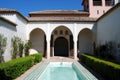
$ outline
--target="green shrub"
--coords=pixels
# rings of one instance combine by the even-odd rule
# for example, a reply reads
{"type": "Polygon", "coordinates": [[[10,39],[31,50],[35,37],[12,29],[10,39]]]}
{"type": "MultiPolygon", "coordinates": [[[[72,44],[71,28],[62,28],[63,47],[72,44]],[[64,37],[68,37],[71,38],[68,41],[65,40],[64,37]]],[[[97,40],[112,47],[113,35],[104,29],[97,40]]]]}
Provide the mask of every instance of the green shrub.
{"type": "Polygon", "coordinates": [[[14,79],[18,77],[22,74],[32,66],[37,63],[41,61],[42,59],[42,55],[40,54],[35,54],[27,57],[15,59],[5,63],[0,64],[0,80],[9,80],[14,79]]]}
{"type": "Polygon", "coordinates": [[[19,55],[21,57],[23,50],[22,45],[23,47],[23,43],[22,40],[18,37],[14,36],[11,40],[11,44],[12,50],[11,49],[12,54],[11,52],[12,58],[12,59],[16,59],[18,56],[19,55]]]}
{"type": "Polygon", "coordinates": [[[115,63],[103,60],[92,56],[86,54],[82,54],[80,57],[82,62],[88,66],[89,67],[96,71],[105,77],[111,80],[119,80],[120,78],[120,65],[115,63]]]}
{"type": "Polygon", "coordinates": [[[25,54],[25,56],[28,56],[29,54],[29,49],[31,48],[32,44],[33,43],[29,40],[27,41],[26,42],[24,46],[25,50],[24,48],[25,54]]]}
{"type": "Polygon", "coordinates": [[[29,56],[35,57],[34,58],[34,62],[37,63],[41,61],[42,60],[41,56],[42,58],[42,54],[41,53],[37,53],[29,56]]]}

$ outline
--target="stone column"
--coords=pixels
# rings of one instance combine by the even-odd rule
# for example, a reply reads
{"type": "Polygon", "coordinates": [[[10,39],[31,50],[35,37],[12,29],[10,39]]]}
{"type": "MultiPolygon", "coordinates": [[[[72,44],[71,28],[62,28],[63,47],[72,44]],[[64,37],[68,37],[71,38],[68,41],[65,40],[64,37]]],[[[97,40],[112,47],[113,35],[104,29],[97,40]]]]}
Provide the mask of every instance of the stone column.
{"type": "Polygon", "coordinates": [[[74,33],[73,37],[74,45],[74,59],[77,59],[77,25],[78,24],[74,23],[74,33]]]}
{"type": "Polygon", "coordinates": [[[50,40],[47,40],[47,59],[50,59],[50,40]]]}
{"type": "Polygon", "coordinates": [[[78,40],[74,41],[74,59],[77,59],[77,41],[78,40]]]}
{"type": "Polygon", "coordinates": [[[50,59],[50,36],[51,38],[50,29],[50,23],[48,23],[47,26],[47,33],[46,37],[47,45],[47,59],[50,59]]]}
{"type": "Polygon", "coordinates": [[[102,0],[102,6],[105,6],[105,0],[102,0]]]}

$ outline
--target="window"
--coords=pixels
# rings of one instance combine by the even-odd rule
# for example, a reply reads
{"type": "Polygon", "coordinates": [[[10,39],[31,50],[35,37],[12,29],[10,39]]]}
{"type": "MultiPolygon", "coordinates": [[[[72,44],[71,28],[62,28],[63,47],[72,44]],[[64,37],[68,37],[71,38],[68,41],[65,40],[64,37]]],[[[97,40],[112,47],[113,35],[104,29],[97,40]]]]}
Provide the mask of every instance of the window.
{"type": "Polygon", "coordinates": [[[64,34],[63,33],[62,29],[61,31],[60,29],[60,35],[64,34]]]}
{"type": "Polygon", "coordinates": [[[57,35],[58,33],[57,29],[56,31],[55,29],[54,34],[57,35]]]}
{"type": "Polygon", "coordinates": [[[103,10],[103,15],[105,12],[105,10],[103,10]]]}
{"type": "Polygon", "coordinates": [[[97,10],[97,14],[99,14],[99,10],[97,10]]]}
{"type": "Polygon", "coordinates": [[[68,35],[68,31],[66,29],[65,34],[66,35],[68,35]]]}
{"type": "Polygon", "coordinates": [[[105,0],[105,5],[108,6],[113,6],[114,4],[114,0],[105,0]]]}
{"type": "Polygon", "coordinates": [[[93,5],[96,6],[102,6],[102,0],[93,0],[93,5]]]}

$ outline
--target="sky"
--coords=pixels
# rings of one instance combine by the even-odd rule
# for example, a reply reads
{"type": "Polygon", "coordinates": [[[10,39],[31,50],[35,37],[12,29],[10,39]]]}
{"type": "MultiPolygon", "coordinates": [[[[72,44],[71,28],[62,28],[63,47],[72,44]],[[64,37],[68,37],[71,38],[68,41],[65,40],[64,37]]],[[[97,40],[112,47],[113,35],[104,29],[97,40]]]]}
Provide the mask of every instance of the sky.
{"type": "Polygon", "coordinates": [[[18,11],[24,15],[24,16],[28,16],[29,12],[39,11],[46,10],[83,10],[83,8],[81,4],[82,2],[82,0],[0,0],[0,8],[7,8],[14,9],[18,11]]]}

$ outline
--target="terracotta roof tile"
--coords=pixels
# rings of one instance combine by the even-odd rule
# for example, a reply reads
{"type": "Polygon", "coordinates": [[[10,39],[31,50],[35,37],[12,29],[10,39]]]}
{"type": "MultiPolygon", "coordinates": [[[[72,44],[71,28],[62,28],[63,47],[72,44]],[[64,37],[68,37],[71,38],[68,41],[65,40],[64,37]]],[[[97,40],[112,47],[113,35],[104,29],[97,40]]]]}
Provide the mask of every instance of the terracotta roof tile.
{"type": "Polygon", "coordinates": [[[30,14],[30,17],[27,19],[30,21],[96,21],[96,19],[94,18],[89,18],[89,13],[85,11],[75,10],[46,10],[44,11],[31,12],[30,14]]]}
{"type": "Polygon", "coordinates": [[[13,9],[4,8],[0,8],[0,11],[17,11],[13,9]]]}
{"type": "Polygon", "coordinates": [[[20,15],[22,17],[27,21],[28,21],[26,17],[24,17],[21,13],[14,9],[4,8],[0,8],[0,14],[7,14],[12,13],[16,13],[20,15]]]}
{"type": "Polygon", "coordinates": [[[34,12],[30,12],[30,14],[89,14],[89,13],[85,11],[75,10],[46,10],[44,11],[40,11],[34,12]]]}

